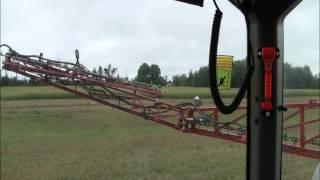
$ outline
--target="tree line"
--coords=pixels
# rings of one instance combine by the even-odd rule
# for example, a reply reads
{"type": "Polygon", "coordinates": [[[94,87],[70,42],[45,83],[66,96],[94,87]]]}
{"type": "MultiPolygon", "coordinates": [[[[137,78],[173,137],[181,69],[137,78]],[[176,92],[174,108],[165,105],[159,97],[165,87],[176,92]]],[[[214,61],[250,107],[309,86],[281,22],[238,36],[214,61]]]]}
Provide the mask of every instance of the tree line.
{"type": "MultiPolygon", "coordinates": [[[[302,67],[297,66],[293,66],[289,63],[284,63],[284,87],[292,89],[304,89],[302,88],[311,89],[315,89],[319,88],[320,84],[319,74],[313,75],[311,71],[309,66],[306,65],[302,67]]],[[[187,74],[182,74],[173,76],[172,81],[172,86],[182,86],[205,87],[209,87],[209,77],[208,66],[204,66],[199,68],[199,70],[193,71],[190,70],[187,74]]],[[[239,88],[242,84],[245,77],[247,62],[244,60],[233,61],[231,84],[231,88],[239,88]]]]}
{"type": "MultiPolygon", "coordinates": [[[[103,66],[99,65],[98,68],[94,67],[92,71],[92,73],[93,73],[106,76],[114,76],[117,72],[118,69],[114,67],[110,64],[108,64],[108,66],[103,68],[103,66]]],[[[118,75],[119,77],[119,74],[118,75]]]]}
{"type": "Polygon", "coordinates": [[[164,78],[161,74],[161,70],[159,66],[155,64],[151,64],[150,67],[147,63],[143,63],[139,68],[137,74],[137,75],[134,79],[134,81],[155,85],[163,86],[167,85],[168,80],[167,76],[164,76],[164,78]]]}
{"type": "Polygon", "coordinates": [[[19,79],[17,76],[13,77],[9,77],[7,73],[5,73],[4,76],[1,76],[0,81],[0,86],[32,86],[41,85],[41,83],[32,79],[19,79]]]}
{"type": "MultiPolygon", "coordinates": [[[[26,78],[22,79],[17,77],[17,75],[13,77],[9,77],[7,72],[6,71],[2,77],[1,75],[0,82],[0,86],[31,86],[44,85],[38,81],[32,80],[34,79],[26,78]]],[[[97,74],[107,76],[115,76],[117,72],[117,68],[114,67],[110,64],[109,64],[105,67],[98,65],[97,69],[95,66],[91,72],[97,74]]],[[[119,77],[119,73],[117,76],[119,77]]]]}
{"type": "MultiPolygon", "coordinates": [[[[172,77],[172,81],[168,80],[167,76],[161,74],[161,70],[159,66],[155,64],[148,65],[147,63],[142,63],[137,71],[137,76],[132,80],[143,83],[164,86],[168,84],[175,86],[209,87],[209,77],[208,66],[201,67],[197,70],[193,71],[191,70],[187,73],[176,75],[172,77]]],[[[284,87],[292,89],[300,89],[304,88],[309,89],[315,89],[319,88],[320,84],[320,74],[314,75],[312,73],[309,66],[306,65],[302,67],[297,66],[293,66],[288,63],[284,63],[284,87]]],[[[243,82],[245,76],[246,68],[246,61],[244,60],[233,61],[231,84],[231,88],[236,88],[240,87],[243,82]]],[[[40,83],[31,79],[20,79],[16,77],[8,77],[7,72],[0,78],[0,86],[25,86],[40,85],[40,83]]],[[[96,68],[95,66],[91,72],[98,74],[108,76],[117,76],[119,79],[119,74],[117,73],[117,69],[110,64],[105,67],[100,65],[96,68]]],[[[128,80],[128,77],[123,78],[128,80]]]]}

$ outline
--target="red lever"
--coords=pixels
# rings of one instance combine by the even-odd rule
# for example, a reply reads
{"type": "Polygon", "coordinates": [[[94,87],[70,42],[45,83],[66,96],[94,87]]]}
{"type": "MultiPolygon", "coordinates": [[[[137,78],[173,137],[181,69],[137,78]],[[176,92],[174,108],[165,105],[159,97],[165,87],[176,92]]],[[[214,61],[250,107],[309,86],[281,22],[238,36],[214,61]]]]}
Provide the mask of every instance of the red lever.
{"type": "Polygon", "coordinates": [[[271,103],[272,97],[272,68],[273,64],[277,57],[277,52],[276,48],[272,47],[265,47],[261,49],[261,57],[263,61],[264,65],[264,98],[261,104],[263,110],[267,111],[271,111],[272,109],[272,101],[271,103]]]}

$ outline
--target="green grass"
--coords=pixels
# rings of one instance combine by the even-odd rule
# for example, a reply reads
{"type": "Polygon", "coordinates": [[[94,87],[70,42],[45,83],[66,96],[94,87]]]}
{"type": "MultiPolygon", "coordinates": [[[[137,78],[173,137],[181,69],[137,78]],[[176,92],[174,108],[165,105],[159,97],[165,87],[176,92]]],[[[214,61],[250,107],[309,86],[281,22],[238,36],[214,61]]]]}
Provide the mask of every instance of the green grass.
{"type": "MultiPolygon", "coordinates": [[[[76,179],[129,179],[182,180],[207,179],[230,180],[245,179],[245,146],[231,142],[182,133],[134,116],[100,105],[88,100],[80,99],[60,99],[56,100],[22,100],[1,101],[1,179],[7,180],[59,179],[63,180],[76,179]]],[[[283,180],[301,180],[310,179],[318,161],[311,159],[285,154],[283,162],[283,180]]]]}
{"type": "MultiPolygon", "coordinates": [[[[163,87],[162,89],[165,98],[181,99],[185,99],[187,98],[191,99],[196,96],[198,96],[204,99],[209,98],[211,98],[210,89],[206,87],[163,87]]],[[[232,89],[228,90],[221,90],[221,95],[226,98],[228,98],[232,97],[237,93],[237,89],[232,89]]]]}
{"type": "MultiPolygon", "coordinates": [[[[15,100],[36,99],[58,99],[73,98],[77,98],[77,96],[70,94],[50,86],[35,86],[31,87],[2,87],[1,92],[2,100],[15,100]]],[[[204,99],[211,98],[211,96],[209,88],[180,87],[163,87],[162,90],[164,94],[164,98],[171,99],[191,99],[196,96],[199,96],[204,99]]],[[[310,97],[315,98],[319,96],[320,91],[316,89],[286,89],[283,94],[287,97],[306,96],[310,97]]],[[[225,98],[233,98],[237,92],[237,89],[231,89],[229,90],[222,90],[221,95],[225,98]]]]}
{"type": "Polygon", "coordinates": [[[17,86],[15,87],[1,87],[1,99],[4,100],[22,100],[41,99],[53,99],[78,98],[78,97],[74,95],[50,86],[17,86]]]}
{"type": "MultiPolygon", "coordinates": [[[[162,90],[164,92],[165,98],[181,99],[194,98],[192,97],[198,96],[205,99],[207,98],[211,98],[211,96],[210,91],[208,87],[163,87],[162,90]]],[[[284,92],[284,96],[287,97],[307,96],[312,97],[319,97],[320,93],[320,89],[285,89],[284,92]]],[[[237,93],[238,89],[232,89],[228,90],[221,90],[220,92],[222,97],[227,98],[231,98],[235,97],[236,93],[237,93]]]]}

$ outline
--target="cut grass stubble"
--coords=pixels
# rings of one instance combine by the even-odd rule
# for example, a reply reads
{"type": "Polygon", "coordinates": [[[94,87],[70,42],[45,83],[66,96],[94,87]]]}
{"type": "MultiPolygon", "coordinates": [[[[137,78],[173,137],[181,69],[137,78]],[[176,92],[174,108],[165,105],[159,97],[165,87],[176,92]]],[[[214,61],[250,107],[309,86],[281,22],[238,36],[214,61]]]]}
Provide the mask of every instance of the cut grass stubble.
{"type": "MultiPolygon", "coordinates": [[[[36,100],[14,101],[2,101],[1,116],[1,154],[2,168],[1,179],[139,179],[231,179],[245,179],[245,146],[240,144],[232,143],[226,141],[187,134],[184,134],[143,119],[82,99],[62,100],[36,100]]],[[[284,158],[283,179],[310,179],[317,162],[309,159],[285,154],[284,158]]]]}

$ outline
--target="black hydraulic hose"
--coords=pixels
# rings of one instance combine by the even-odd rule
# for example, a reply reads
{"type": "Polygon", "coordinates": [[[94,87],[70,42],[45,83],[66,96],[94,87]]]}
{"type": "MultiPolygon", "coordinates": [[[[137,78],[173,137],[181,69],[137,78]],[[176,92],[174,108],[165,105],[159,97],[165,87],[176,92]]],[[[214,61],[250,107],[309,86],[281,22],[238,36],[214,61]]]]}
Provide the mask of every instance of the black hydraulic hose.
{"type": "Polygon", "coordinates": [[[253,73],[253,67],[255,66],[250,65],[247,70],[247,72],[244,81],[232,103],[228,105],[225,105],[221,98],[221,96],[218,89],[217,80],[217,52],[221,22],[223,13],[218,9],[218,6],[214,17],[211,35],[210,49],[209,56],[209,75],[210,89],[212,97],[216,106],[221,113],[225,114],[229,114],[233,112],[237,109],[245,95],[247,89],[249,85],[250,79],[253,73]]]}

